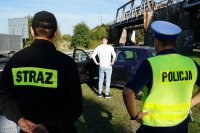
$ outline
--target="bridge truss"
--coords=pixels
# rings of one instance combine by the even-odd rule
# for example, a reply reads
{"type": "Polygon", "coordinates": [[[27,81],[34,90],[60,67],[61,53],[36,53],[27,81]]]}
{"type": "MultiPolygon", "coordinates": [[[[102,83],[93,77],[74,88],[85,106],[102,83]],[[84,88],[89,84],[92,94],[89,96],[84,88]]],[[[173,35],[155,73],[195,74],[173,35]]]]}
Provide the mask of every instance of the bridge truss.
{"type": "Polygon", "coordinates": [[[155,0],[141,0],[141,4],[138,6],[136,6],[135,1],[136,0],[131,0],[117,9],[116,18],[114,23],[115,27],[124,27],[128,26],[133,25],[137,27],[142,27],[147,28],[149,21],[152,15],[153,11],[163,8],[164,8],[173,4],[179,3],[183,3],[183,8],[187,9],[194,8],[194,7],[198,9],[200,8],[200,1],[198,0],[161,0],[158,2],[153,1],[155,0]]]}

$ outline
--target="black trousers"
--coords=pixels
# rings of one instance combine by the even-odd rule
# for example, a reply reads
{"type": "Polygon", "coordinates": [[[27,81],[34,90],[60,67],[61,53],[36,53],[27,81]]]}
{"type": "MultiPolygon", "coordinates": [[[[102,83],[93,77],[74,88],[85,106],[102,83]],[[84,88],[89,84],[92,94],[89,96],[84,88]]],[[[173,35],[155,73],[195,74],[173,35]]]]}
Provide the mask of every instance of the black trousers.
{"type": "Polygon", "coordinates": [[[77,133],[77,131],[75,127],[76,126],[66,126],[62,125],[64,126],[60,125],[54,126],[48,126],[47,124],[47,128],[49,132],[50,133],[77,133]]]}
{"type": "MultiPolygon", "coordinates": [[[[75,126],[70,124],[71,125],[45,125],[45,126],[49,132],[50,133],[77,133],[76,127],[75,126]]],[[[26,132],[20,131],[20,133],[24,133],[26,132]]]]}
{"type": "Polygon", "coordinates": [[[137,133],[188,133],[188,126],[189,118],[190,117],[186,118],[183,122],[178,125],[170,127],[152,127],[144,125],[141,125],[136,132],[137,133]]]}

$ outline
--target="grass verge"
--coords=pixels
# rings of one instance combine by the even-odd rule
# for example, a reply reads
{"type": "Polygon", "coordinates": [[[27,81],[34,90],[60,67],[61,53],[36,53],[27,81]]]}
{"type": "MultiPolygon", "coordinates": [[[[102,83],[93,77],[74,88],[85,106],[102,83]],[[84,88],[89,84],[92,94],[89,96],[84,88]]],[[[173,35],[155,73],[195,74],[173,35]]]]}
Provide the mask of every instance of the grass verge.
{"type": "Polygon", "coordinates": [[[83,97],[84,101],[83,108],[83,113],[82,115],[76,123],[77,128],[79,133],[129,133],[133,133],[138,128],[138,124],[129,120],[130,119],[123,102],[122,93],[122,89],[112,88],[111,89],[111,93],[114,97],[110,99],[106,99],[103,97],[99,98],[96,94],[97,92],[95,89],[91,88],[86,84],[82,84],[83,97]]]}
{"type": "MultiPolygon", "coordinates": [[[[136,122],[133,122],[129,120],[129,116],[124,105],[122,95],[122,91],[121,89],[113,88],[111,89],[111,93],[114,97],[110,99],[106,99],[102,97],[100,98],[96,96],[97,91],[93,88],[90,87],[86,84],[82,84],[82,89],[84,102],[83,107],[83,114],[75,124],[76,124],[79,133],[134,133],[139,126],[136,122]]],[[[197,105],[192,109],[194,121],[189,124],[189,132],[187,133],[200,133],[200,105],[197,105]]],[[[196,57],[195,56],[194,60],[200,64],[200,59],[196,57]]],[[[138,106],[138,108],[141,107],[141,102],[137,100],[138,106]]],[[[194,90],[196,91],[198,90],[197,85],[194,90]]]]}
{"type": "MultiPolygon", "coordinates": [[[[192,109],[193,114],[192,114],[194,121],[194,122],[189,123],[189,133],[200,133],[200,104],[197,105],[193,108],[192,109]]],[[[193,61],[194,59],[199,65],[200,63],[200,58],[198,57],[192,57],[193,61]]],[[[195,86],[194,91],[194,95],[196,93],[199,88],[200,87],[195,86]]]]}

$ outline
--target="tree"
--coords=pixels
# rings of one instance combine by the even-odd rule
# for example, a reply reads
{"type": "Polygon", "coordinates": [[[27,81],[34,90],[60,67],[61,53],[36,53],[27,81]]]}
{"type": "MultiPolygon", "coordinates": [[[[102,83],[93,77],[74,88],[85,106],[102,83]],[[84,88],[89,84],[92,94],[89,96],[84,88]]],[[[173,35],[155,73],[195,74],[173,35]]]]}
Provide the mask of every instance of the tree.
{"type": "Polygon", "coordinates": [[[69,42],[71,42],[72,38],[73,37],[69,34],[64,34],[62,37],[63,40],[69,42]]]}
{"type": "Polygon", "coordinates": [[[91,30],[91,39],[93,40],[90,41],[89,48],[94,48],[98,46],[101,42],[101,39],[104,37],[108,37],[109,35],[109,27],[111,26],[103,24],[99,26],[97,26],[91,30]]]}
{"type": "Polygon", "coordinates": [[[28,25],[29,37],[25,42],[24,46],[23,47],[31,46],[29,45],[32,43],[33,39],[32,34],[31,36],[30,28],[32,24],[32,21],[33,17],[32,16],[28,16],[28,25]]]}
{"type": "Polygon", "coordinates": [[[71,48],[71,44],[72,36],[69,34],[64,34],[62,37],[62,41],[63,39],[62,43],[62,47],[63,47],[62,51],[66,51],[70,49],[71,48]],[[66,50],[63,50],[64,49],[66,50]]]}
{"type": "Polygon", "coordinates": [[[88,26],[83,22],[80,22],[82,23],[78,23],[76,26],[75,24],[74,31],[73,29],[74,35],[72,37],[72,45],[73,47],[80,46],[87,48],[89,44],[91,38],[90,35],[90,30],[88,26]]]}
{"type": "Polygon", "coordinates": [[[136,42],[137,46],[140,42],[144,42],[144,30],[142,29],[138,29],[134,31],[136,31],[136,42]]]}
{"type": "Polygon", "coordinates": [[[103,37],[108,37],[109,33],[109,25],[107,25],[103,24],[103,25],[95,27],[95,28],[91,30],[92,35],[92,39],[95,40],[99,40],[103,37]]]}

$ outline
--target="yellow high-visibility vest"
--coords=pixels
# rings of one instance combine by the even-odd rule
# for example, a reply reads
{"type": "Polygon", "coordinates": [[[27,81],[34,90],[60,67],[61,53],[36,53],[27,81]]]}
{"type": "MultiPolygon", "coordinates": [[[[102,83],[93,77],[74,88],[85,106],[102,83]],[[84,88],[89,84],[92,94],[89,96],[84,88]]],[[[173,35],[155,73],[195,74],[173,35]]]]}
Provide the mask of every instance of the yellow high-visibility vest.
{"type": "Polygon", "coordinates": [[[143,112],[149,112],[148,116],[143,117],[142,122],[145,125],[157,127],[164,127],[177,125],[186,119],[190,108],[193,89],[197,78],[197,69],[195,64],[193,60],[187,57],[177,54],[169,54],[165,55],[160,55],[148,59],[150,63],[152,68],[153,80],[151,91],[147,95],[147,91],[144,90],[143,104],[142,108],[143,112]]]}

